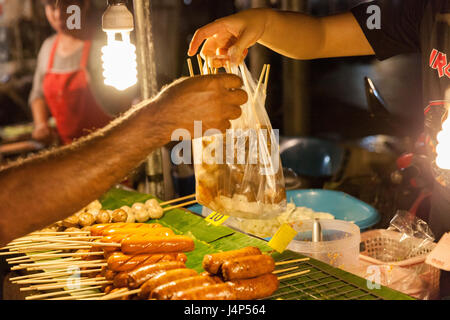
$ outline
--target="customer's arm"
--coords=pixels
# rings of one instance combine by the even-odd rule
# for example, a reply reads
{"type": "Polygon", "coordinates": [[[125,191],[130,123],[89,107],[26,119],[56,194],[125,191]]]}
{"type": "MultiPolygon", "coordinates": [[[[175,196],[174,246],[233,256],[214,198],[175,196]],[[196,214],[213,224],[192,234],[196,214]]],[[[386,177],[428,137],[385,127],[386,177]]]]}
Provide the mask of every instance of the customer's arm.
{"type": "Polygon", "coordinates": [[[0,197],[1,208],[0,221],[0,246],[16,238],[49,225],[72,214],[99,197],[141,163],[151,151],[168,143],[173,131],[182,127],[193,133],[194,121],[203,120],[203,129],[216,128],[222,130],[230,126],[229,120],[240,117],[240,105],[246,102],[247,96],[245,92],[239,89],[242,85],[241,79],[233,75],[216,75],[214,76],[197,77],[178,81],[164,90],[152,101],[137,106],[102,130],[69,146],[16,163],[0,171],[0,184],[4,187],[0,197]]]}

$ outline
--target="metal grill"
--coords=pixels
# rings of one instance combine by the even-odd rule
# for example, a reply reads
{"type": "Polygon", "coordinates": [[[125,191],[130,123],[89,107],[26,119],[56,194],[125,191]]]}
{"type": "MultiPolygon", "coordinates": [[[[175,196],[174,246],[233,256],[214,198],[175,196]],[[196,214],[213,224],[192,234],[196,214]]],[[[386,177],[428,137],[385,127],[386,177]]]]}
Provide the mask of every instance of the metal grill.
{"type": "MultiPolygon", "coordinates": [[[[270,300],[383,300],[383,298],[371,292],[366,288],[360,287],[326,271],[311,262],[312,260],[277,267],[277,270],[285,270],[293,267],[297,267],[297,269],[278,274],[278,277],[309,270],[310,272],[300,276],[282,280],[281,279],[279,288],[275,294],[268,298],[270,300]]],[[[279,261],[287,261],[287,259],[279,261]]]]}

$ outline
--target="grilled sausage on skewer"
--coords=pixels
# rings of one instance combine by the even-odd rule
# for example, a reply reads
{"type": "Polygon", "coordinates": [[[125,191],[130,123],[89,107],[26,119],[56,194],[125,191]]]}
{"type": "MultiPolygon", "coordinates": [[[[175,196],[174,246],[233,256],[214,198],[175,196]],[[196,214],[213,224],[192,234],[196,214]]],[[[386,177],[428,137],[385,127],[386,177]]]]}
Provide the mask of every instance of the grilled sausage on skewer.
{"type": "Polygon", "coordinates": [[[170,282],[160,286],[154,289],[150,296],[152,299],[163,300],[170,300],[174,294],[187,290],[191,288],[196,287],[210,286],[216,284],[221,281],[217,277],[201,275],[182,279],[170,282]]]}
{"type": "Polygon", "coordinates": [[[137,235],[123,240],[121,248],[122,252],[129,254],[157,253],[165,253],[188,252],[194,250],[195,245],[193,240],[189,237],[185,236],[176,236],[162,237],[152,236],[144,237],[137,235]]]}
{"type": "Polygon", "coordinates": [[[196,271],[191,269],[183,268],[185,269],[176,269],[163,272],[157,275],[146,282],[141,286],[141,291],[138,296],[142,299],[149,299],[150,296],[154,289],[162,285],[178,280],[185,278],[193,277],[198,275],[196,271]]]}
{"type": "Polygon", "coordinates": [[[239,279],[246,279],[253,278],[269,273],[273,272],[275,268],[275,263],[272,257],[262,254],[260,255],[241,257],[226,261],[222,264],[221,271],[222,276],[225,281],[239,279]]]}
{"type": "Polygon", "coordinates": [[[240,257],[256,255],[260,255],[261,253],[260,249],[255,247],[248,247],[238,250],[225,252],[207,255],[204,257],[202,265],[204,270],[212,274],[218,274],[220,268],[225,261],[228,260],[240,257]]]}

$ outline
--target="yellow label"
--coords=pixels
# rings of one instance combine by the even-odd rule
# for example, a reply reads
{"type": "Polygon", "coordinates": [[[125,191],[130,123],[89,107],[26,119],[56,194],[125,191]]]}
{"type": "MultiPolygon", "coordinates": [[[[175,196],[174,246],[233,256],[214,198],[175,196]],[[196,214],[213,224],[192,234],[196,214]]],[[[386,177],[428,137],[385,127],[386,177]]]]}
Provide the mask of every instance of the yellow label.
{"type": "Polygon", "coordinates": [[[273,237],[268,244],[270,247],[280,253],[284,252],[290,243],[295,237],[297,235],[297,231],[296,231],[288,224],[283,224],[273,237]]]}
{"type": "Polygon", "coordinates": [[[214,212],[204,219],[206,220],[206,221],[216,226],[220,226],[221,225],[227,220],[228,220],[229,216],[224,215],[217,212],[214,212]]]}

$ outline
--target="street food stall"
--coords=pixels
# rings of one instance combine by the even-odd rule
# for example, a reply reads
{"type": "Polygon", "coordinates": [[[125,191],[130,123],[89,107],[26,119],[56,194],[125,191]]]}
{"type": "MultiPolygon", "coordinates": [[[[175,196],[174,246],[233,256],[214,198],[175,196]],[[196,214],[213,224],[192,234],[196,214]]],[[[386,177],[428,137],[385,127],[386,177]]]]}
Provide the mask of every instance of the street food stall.
{"type": "MultiPolygon", "coordinates": [[[[430,196],[428,172],[421,170],[426,159],[413,154],[414,144],[404,137],[374,136],[356,142],[337,143],[324,139],[276,136],[267,108],[270,79],[277,67],[267,63],[256,73],[247,69],[246,63],[215,68],[208,59],[199,54],[188,59],[185,67],[191,78],[233,73],[241,78],[249,100],[242,107],[242,116],[230,122],[232,130],[194,138],[191,146],[195,183],[193,194],[173,196],[167,185],[171,164],[164,149],[156,149],[145,161],[145,189],[136,190],[123,183],[116,185],[100,198],[65,219],[16,239],[0,249],[0,255],[10,270],[3,287],[3,299],[38,300],[372,300],[439,300],[440,268],[427,258],[436,252],[437,243],[427,223],[418,217],[420,207],[430,196]],[[390,149],[380,151],[380,146],[390,149]]],[[[132,1],[108,0],[102,23],[108,44],[101,50],[105,84],[122,91],[137,85],[141,88],[141,100],[148,100],[157,94],[156,66],[149,1],[132,1]]],[[[31,139],[32,125],[18,125],[1,129],[0,156],[13,159],[43,150],[45,146],[31,139]]],[[[371,116],[391,118],[372,80],[366,78],[366,90],[371,116]]],[[[439,140],[437,165],[442,168],[449,164],[445,151],[450,125],[445,121],[439,140]]]]}

